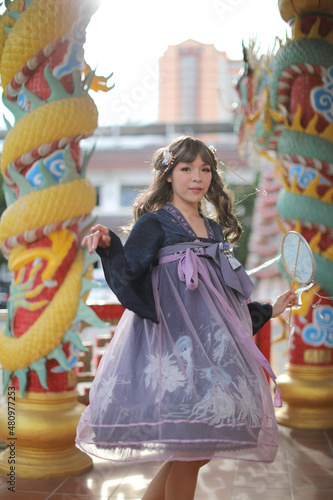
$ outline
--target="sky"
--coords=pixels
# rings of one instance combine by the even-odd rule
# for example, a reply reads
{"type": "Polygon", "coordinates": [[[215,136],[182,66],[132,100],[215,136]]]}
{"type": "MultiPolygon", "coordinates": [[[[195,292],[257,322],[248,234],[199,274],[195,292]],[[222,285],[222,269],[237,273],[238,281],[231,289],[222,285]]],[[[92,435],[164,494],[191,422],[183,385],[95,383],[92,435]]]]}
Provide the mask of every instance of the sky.
{"type": "MultiPolygon", "coordinates": [[[[259,54],[273,49],[276,37],[285,40],[287,33],[290,37],[290,28],[281,18],[278,8],[278,0],[93,0],[89,0],[100,5],[87,27],[85,49],[85,59],[98,75],[107,76],[114,73],[108,84],[116,86],[109,92],[91,92],[99,111],[99,126],[151,123],[158,121],[158,61],[170,45],[176,45],[191,38],[202,43],[215,45],[217,50],[226,52],[229,59],[242,59],[242,39],[247,47],[250,40],[256,39],[259,54]]],[[[0,118],[0,128],[5,128],[4,124],[0,118]]]]}
{"type": "Polygon", "coordinates": [[[278,8],[278,0],[121,0],[100,0],[100,7],[93,16],[87,29],[87,37],[85,47],[85,57],[89,65],[96,70],[96,74],[106,76],[113,72],[113,77],[108,81],[116,86],[107,94],[101,92],[92,95],[99,109],[99,126],[132,123],[147,123],[157,121],[158,95],[158,61],[169,45],[175,45],[192,38],[202,43],[215,45],[217,50],[226,52],[230,59],[242,59],[242,39],[247,46],[250,40],[256,39],[259,54],[273,49],[276,37],[285,40],[287,33],[290,37],[290,28],[281,18],[278,8]]]}

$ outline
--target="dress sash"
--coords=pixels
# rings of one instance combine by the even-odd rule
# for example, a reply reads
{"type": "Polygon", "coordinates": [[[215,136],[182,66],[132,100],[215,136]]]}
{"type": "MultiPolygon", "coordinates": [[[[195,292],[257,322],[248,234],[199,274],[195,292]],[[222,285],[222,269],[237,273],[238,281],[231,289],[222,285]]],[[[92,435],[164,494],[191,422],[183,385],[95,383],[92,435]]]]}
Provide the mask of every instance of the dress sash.
{"type": "MultiPolygon", "coordinates": [[[[213,243],[196,241],[192,242],[185,242],[161,248],[157,256],[160,264],[170,262],[174,260],[181,259],[185,266],[186,274],[188,277],[188,273],[192,266],[197,266],[194,256],[199,255],[212,258],[220,268],[222,273],[222,277],[226,285],[232,288],[237,292],[237,296],[241,302],[249,298],[252,292],[254,286],[252,281],[242,266],[233,255],[232,251],[225,249],[230,246],[225,243],[213,243]]],[[[191,281],[186,283],[191,290],[191,281]]]]}

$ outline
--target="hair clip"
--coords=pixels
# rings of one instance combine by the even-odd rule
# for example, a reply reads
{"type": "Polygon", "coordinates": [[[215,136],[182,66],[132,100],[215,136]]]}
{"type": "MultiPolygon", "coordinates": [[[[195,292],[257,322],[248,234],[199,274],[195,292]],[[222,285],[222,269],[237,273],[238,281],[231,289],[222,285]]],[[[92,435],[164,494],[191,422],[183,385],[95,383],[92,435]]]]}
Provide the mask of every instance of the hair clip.
{"type": "Polygon", "coordinates": [[[213,154],[216,161],[217,165],[220,164],[220,166],[225,168],[241,179],[247,184],[251,186],[257,193],[261,192],[263,195],[267,196],[268,194],[266,190],[260,189],[254,185],[250,183],[244,178],[229,167],[220,160],[217,155],[217,151],[215,147],[211,145],[209,148],[213,154]]]}
{"type": "Polygon", "coordinates": [[[166,173],[174,161],[174,157],[172,151],[168,149],[165,149],[163,153],[163,159],[161,163],[167,167],[164,170],[166,173]]]}
{"type": "Polygon", "coordinates": [[[213,153],[215,160],[217,164],[217,166],[220,161],[217,155],[217,151],[215,147],[212,145],[210,145],[209,148],[212,153],[213,153]]]}

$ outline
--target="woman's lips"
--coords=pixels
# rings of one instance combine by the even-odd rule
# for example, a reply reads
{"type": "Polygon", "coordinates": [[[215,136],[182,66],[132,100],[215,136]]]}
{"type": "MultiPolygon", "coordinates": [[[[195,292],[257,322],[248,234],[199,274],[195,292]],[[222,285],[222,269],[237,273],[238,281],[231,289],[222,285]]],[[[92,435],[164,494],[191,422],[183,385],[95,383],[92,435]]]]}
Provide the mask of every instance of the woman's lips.
{"type": "Polygon", "coordinates": [[[202,188],[190,188],[191,191],[195,193],[200,193],[202,190],[202,188]]]}

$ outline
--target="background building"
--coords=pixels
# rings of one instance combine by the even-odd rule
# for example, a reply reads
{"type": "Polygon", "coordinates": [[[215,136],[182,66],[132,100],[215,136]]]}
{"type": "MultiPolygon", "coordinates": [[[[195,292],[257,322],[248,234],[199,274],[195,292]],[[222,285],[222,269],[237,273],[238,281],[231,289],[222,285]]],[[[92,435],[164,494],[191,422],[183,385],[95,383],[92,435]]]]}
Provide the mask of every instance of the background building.
{"type": "Polygon", "coordinates": [[[159,120],[166,123],[173,122],[224,122],[233,120],[233,108],[239,100],[235,89],[235,84],[243,65],[243,61],[230,61],[225,52],[219,52],[212,44],[205,44],[192,40],[188,40],[178,45],[170,46],[160,59],[159,112],[159,120]]]}

